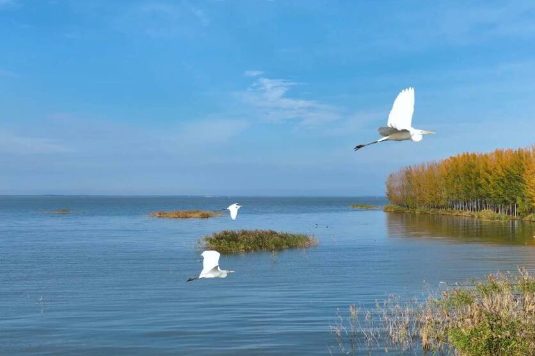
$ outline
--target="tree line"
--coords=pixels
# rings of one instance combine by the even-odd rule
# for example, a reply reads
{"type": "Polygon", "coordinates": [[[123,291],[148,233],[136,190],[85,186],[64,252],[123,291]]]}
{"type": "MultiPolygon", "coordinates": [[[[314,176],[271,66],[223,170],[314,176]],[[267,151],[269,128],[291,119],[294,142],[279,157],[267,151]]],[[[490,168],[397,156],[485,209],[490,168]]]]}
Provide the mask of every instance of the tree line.
{"type": "Polygon", "coordinates": [[[535,212],[535,145],[527,148],[513,149],[499,149],[489,153],[464,153],[439,161],[410,166],[401,169],[390,175],[387,180],[387,197],[392,204],[408,208],[439,209],[443,210],[450,209],[476,212],[484,210],[491,210],[498,213],[516,216],[524,216],[535,212]]]}

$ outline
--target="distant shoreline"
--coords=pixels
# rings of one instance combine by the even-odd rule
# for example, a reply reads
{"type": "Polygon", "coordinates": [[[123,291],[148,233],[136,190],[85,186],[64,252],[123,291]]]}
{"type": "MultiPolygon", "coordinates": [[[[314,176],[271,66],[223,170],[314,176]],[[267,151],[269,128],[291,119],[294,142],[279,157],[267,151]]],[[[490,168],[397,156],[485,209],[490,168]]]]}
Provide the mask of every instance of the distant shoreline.
{"type": "Polygon", "coordinates": [[[496,213],[490,210],[485,210],[477,212],[465,211],[461,210],[445,209],[445,210],[429,208],[411,208],[394,205],[387,205],[383,207],[383,212],[404,213],[420,214],[439,215],[444,215],[474,218],[485,221],[506,221],[515,220],[531,222],[535,222],[535,214],[532,214],[525,217],[517,217],[509,215],[496,213]]]}
{"type": "Polygon", "coordinates": [[[5,197],[109,197],[113,198],[118,197],[127,197],[172,198],[250,198],[297,198],[316,199],[320,198],[335,199],[365,199],[382,200],[387,201],[387,197],[383,195],[301,195],[244,195],[238,194],[232,195],[224,194],[220,195],[188,194],[0,194],[0,198],[5,197]]]}

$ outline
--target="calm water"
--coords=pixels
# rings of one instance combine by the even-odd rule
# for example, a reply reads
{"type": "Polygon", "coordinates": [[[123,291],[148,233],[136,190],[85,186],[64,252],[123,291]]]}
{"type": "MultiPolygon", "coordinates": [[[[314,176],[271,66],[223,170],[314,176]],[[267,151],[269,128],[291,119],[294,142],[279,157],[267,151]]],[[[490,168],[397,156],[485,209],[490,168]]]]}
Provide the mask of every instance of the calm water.
{"type": "Polygon", "coordinates": [[[362,198],[93,197],[0,197],[0,354],[12,355],[329,355],[328,346],[335,343],[328,326],[335,322],[337,310],[344,312],[350,304],[369,306],[391,293],[414,296],[425,290],[424,280],[433,285],[441,281],[452,282],[501,270],[515,270],[519,264],[535,271],[535,225],[517,222],[493,223],[453,217],[406,215],[348,209],[351,203],[384,204],[382,199],[362,198]],[[187,278],[199,274],[201,267],[197,239],[216,230],[263,228],[316,234],[321,244],[317,248],[279,252],[221,256],[221,267],[237,271],[225,279],[184,283],[187,278]],[[244,205],[237,220],[233,222],[227,217],[204,220],[178,220],[152,219],[147,216],[150,211],[184,209],[221,209],[235,202],[244,205]],[[49,212],[62,208],[73,210],[71,215],[54,215],[49,212]]]}

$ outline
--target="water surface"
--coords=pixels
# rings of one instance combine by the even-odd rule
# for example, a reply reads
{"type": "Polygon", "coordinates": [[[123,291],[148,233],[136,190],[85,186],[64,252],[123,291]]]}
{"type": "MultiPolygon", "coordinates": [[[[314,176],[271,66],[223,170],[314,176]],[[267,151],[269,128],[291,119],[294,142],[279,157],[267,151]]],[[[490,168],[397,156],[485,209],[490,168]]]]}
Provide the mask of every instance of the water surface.
{"type": "Polygon", "coordinates": [[[440,281],[453,282],[498,271],[515,270],[519,264],[535,271],[535,224],[520,222],[485,222],[461,217],[400,214],[349,209],[349,204],[384,204],[382,198],[129,197],[42,196],[38,197],[0,197],[0,351],[12,355],[329,355],[328,347],[335,343],[328,327],[335,322],[337,310],[344,312],[351,303],[367,307],[391,294],[418,295],[424,291],[426,282],[434,286],[440,281]],[[201,265],[197,239],[222,229],[263,228],[315,234],[320,242],[318,248],[221,256],[221,267],[237,271],[226,279],[185,282],[187,278],[199,274],[201,265]],[[235,222],[226,217],[203,220],[174,220],[150,218],[147,213],[160,210],[197,209],[219,210],[235,202],[244,206],[235,222]],[[72,210],[70,215],[58,215],[50,212],[62,208],[72,210]]]}

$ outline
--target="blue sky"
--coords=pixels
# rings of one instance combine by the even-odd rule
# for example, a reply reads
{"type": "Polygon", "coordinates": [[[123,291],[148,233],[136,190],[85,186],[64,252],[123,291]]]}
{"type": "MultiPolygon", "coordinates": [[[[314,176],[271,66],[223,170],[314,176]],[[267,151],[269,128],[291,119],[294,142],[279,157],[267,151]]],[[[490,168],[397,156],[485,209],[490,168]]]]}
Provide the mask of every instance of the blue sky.
{"type": "Polygon", "coordinates": [[[0,194],[202,194],[257,195],[383,195],[386,176],[401,166],[439,159],[464,151],[486,151],[504,147],[520,147],[535,143],[535,3],[531,1],[430,1],[200,0],[196,1],[74,0],[0,0],[0,194]],[[378,138],[377,128],[385,124],[395,95],[408,85],[416,88],[415,127],[438,132],[420,142],[385,143],[354,152],[354,145],[378,138]]]}

